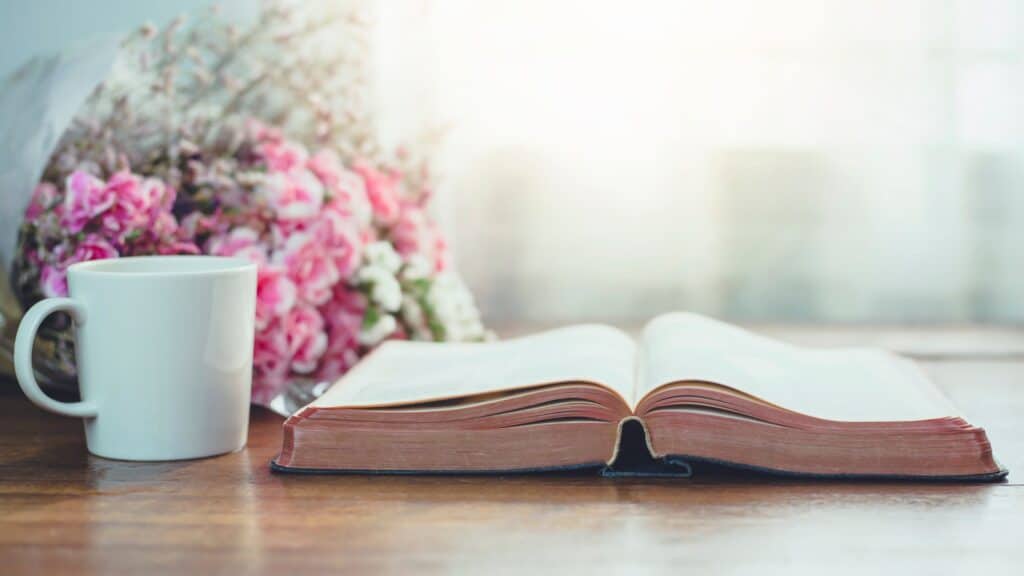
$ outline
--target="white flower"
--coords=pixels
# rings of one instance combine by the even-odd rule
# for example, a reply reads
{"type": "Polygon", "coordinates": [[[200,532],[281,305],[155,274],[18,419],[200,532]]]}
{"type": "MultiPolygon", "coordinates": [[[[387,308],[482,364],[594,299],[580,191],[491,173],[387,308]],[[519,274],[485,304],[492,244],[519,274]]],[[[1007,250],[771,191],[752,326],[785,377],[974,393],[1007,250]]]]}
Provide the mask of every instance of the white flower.
{"type": "Polygon", "coordinates": [[[382,268],[391,274],[397,273],[402,264],[401,258],[393,248],[390,243],[383,241],[379,241],[368,244],[364,250],[364,258],[368,264],[382,268]]]}
{"type": "Polygon", "coordinates": [[[402,303],[402,292],[400,284],[392,272],[378,265],[363,266],[357,273],[356,279],[360,284],[370,284],[370,300],[389,312],[398,311],[402,303]]]}
{"type": "Polygon", "coordinates": [[[401,314],[403,321],[412,331],[411,337],[415,340],[432,340],[433,336],[421,305],[413,297],[406,295],[403,299],[401,314]]]}
{"type": "Polygon", "coordinates": [[[394,317],[386,314],[381,316],[373,326],[360,330],[358,337],[359,343],[366,346],[374,346],[392,334],[397,327],[397,323],[394,317]]]}
{"type": "Polygon", "coordinates": [[[446,340],[453,341],[478,340],[487,336],[471,294],[460,278],[450,273],[441,273],[435,279],[427,295],[427,300],[434,312],[437,319],[444,327],[446,340]]]}
{"type": "Polygon", "coordinates": [[[402,273],[403,278],[410,280],[416,280],[426,278],[430,275],[433,270],[431,263],[426,257],[420,254],[413,254],[408,259],[402,273]]]}

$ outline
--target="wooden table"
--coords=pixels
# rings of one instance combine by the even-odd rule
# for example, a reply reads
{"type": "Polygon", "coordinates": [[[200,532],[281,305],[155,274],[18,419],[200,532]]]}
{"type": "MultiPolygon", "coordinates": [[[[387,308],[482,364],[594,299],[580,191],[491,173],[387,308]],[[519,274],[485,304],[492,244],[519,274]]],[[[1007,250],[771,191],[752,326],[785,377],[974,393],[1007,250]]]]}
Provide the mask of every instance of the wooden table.
{"type": "Polygon", "coordinates": [[[89,573],[296,574],[309,572],[458,573],[684,573],[777,571],[789,574],[954,573],[1021,573],[1024,567],[1024,408],[1024,332],[973,328],[912,331],[767,329],[787,339],[819,343],[878,342],[927,358],[924,366],[971,420],[987,428],[999,459],[1013,471],[1007,483],[992,485],[906,484],[789,481],[725,473],[705,474],[691,480],[610,480],[587,476],[431,477],[319,477],[272,475],[266,466],[279,447],[281,418],[263,409],[253,409],[248,449],[231,455],[192,462],[143,464],[111,461],[86,455],[80,422],[40,412],[7,385],[0,394],[0,573],[89,573]]]}

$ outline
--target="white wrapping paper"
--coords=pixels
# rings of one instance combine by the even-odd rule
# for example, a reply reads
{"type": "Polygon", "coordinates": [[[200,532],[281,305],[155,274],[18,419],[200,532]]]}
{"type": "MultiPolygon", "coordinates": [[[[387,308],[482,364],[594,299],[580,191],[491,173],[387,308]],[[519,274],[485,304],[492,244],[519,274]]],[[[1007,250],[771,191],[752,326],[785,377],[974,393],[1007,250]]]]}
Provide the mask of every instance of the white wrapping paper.
{"type": "Polygon", "coordinates": [[[0,263],[5,271],[9,268],[23,212],[48,160],[60,137],[90,93],[107,75],[115,59],[120,42],[117,37],[94,42],[86,48],[54,55],[34,57],[0,83],[0,125],[3,131],[0,141],[0,263]]]}

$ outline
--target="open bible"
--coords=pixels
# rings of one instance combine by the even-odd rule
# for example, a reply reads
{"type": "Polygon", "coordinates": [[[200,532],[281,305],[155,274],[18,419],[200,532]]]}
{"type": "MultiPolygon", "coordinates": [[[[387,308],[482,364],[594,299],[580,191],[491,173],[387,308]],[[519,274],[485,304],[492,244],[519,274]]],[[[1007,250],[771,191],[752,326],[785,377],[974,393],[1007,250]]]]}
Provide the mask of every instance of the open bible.
{"type": "Polygon", "coordinates": [[[393,341],[378,348],[320,397],[285,421],[283,447],[273,466],[277,471],[408,473],[465,473],[531,471],[592,467],[615,471],[616,462],[643,461],[619,452],[639,449],[648,460],[685,475],[691,462],[714,462],[785,474],[836,477],[882,477],[989,480],[1007,475],[994,459],[985,431],[968,423],[910,360],[875,349],[814,349],[791,346],[699,315],[674,312],[649,321],[638,343],[618,329],[602,325],[573,326],[516,339],[490,343],[448,344],[393,341]],[[623,443],[623,429],[642,430],[642,442],[623,443]]]}

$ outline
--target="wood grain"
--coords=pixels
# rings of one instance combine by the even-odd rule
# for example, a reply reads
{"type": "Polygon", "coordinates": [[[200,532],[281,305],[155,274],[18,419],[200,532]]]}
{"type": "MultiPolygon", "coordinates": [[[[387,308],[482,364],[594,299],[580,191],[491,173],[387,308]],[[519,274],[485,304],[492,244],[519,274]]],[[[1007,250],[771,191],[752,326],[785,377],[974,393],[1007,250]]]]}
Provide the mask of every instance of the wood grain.
{"type": "Polygon", "coordinates": [[[706,469],[693,480],[608,480],[584,475],[481,477],[280,476],[269,473],[267,463],[280,447],[280,416],[254,408],[248,448],[235,454],[198,461],[148,464],[111,461],[86,455],[80,422],[39,412],[7,385],[0,394],[0,573],[198,574],[363,572],[374,573],[648,573],[777,571],[789,574],[918,573],[1014,573],[1024,561],[1019,525],[1024,516],[1024,487],[1015,483],[1024,473],[1024,361],[1013,359],[976,361],[959,356],[928,361],[925,367],[968,417],[988,430],[998,456],[1011,471],[1010,482],[996,485],[904,484],[787,481],[706,469]]]}

